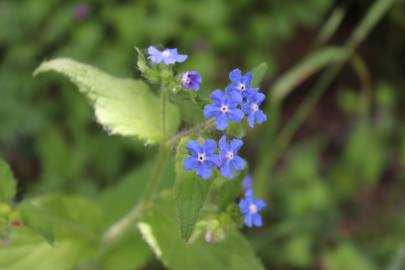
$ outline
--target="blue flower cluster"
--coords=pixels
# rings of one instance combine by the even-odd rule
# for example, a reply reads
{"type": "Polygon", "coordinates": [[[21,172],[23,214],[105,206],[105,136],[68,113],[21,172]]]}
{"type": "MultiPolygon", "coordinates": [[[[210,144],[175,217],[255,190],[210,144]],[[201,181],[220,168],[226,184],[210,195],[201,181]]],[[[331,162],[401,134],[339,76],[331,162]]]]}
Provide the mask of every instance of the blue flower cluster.
{"type": "Polygon", "coordinates": [[[217,143],[211,139],[205,139],[204,143],[200,143],[196,141],[192,140],[186,144],[186,148],[190,154],[190,156],[184,160],[183,166],[186,171],[196,171],[198,176],[206,180],[212,175],[212,168],[218,168],[223,176],[227,178],[232,178],[233,172],[242,170],[245,166],[245,162],[238,154],[239,149],[243,146],[243,141],[238,139],[233,139],[228,143],[226,136],[222,136],[219,142],[219,150],[217,147],[217,143]]]}
{"type": "MultiPolygon", "coordinates": [[[[204,108],[204,116],[209,119],[215,118],[215,125],[218,130],[226,130],[229,121],[240,123],[246,115],[249,126],[253,128],[256,123],[261,124],[268,119],[260,108],[265,98],[264,94],[260,92],[258,88],[252,88],[251,83],[253,78],[250,72],[243,74],[240,69],[235,69],[229,73],[229,78],[231,82],[225,89],[225,91],[218,89],[212,92],[211,97],[213,104],[207,104],[204,108]]],[[[217,142],[211,139],[206,139],[202,142],[191,140],[185,146],[189,154],[183,163],[183,168],[188,171],[196,171],[197,176],[205,180],[209,179],[212,175],[212,169],[217,168],[225,178],[232,178],[235,171],[242,171],[246,166],[246,161],[237,154],[243,145],[243,141],[239,139],[233,139],[229,142],[224,134],[220,139],[217,146],[217,142]]],[[[244,216],[244,224],[249,227],[258,227],[262,226],[262,219],[260,212],[266,205],[265,201],[253,198],[253,179],[248,173],[243,180],[243,191],[246,197],[240,201],[239,205],[240,211],[244,216]]],[[[178,62],[183,62],[187,59],[187,55],[183,55],[178,53],[177,49],[165,49],[161,51],[151,45],[148,49],[148,59],[153,63],[158,64],[162,63],[168,65],[178,62]]],[[[196,71],[188,71],[181,74],[180,80],[183,88],[198,91],[202,80],[201,75],[196,71]]],[[[211,239],[211,233],[208,238],[211,239]]]]}
{"type": "Polygon", "coordinates": [[[255,123],[262,124],[268,118],[260,108],[260,106],[263,102],[265,98],[264,94],[260,92],[258,88],[252,88],[251,83],[253,78],[251,73],[249,72],[243,75],[239,69],[235,69],[229,73],[229,79],[231,80],[231,84],[225,88],[225,92],[223,92],[219,89],[215,90],[211,95],[213,103],[205,106],[204,110],[204,114],[207,119],[216,118],[215,126],[219,130],[225,130],[228,125],[228,121],[239,123],[246,114],[249,126],[253,128],[255,123]]]}

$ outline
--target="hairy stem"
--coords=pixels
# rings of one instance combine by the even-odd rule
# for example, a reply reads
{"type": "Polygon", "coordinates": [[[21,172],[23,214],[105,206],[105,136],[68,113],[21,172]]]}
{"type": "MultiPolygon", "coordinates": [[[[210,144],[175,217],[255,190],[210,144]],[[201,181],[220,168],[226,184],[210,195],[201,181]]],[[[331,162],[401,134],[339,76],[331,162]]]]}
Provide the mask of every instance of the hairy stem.
{"type": "Polygon", "coordinates": [[[167,135],[166,122],[166,108],[167,98],[166,87],[162,84],[161,88],[160,99],[160,117],[161,129],[164,140],[166,140],[167,135]]]}

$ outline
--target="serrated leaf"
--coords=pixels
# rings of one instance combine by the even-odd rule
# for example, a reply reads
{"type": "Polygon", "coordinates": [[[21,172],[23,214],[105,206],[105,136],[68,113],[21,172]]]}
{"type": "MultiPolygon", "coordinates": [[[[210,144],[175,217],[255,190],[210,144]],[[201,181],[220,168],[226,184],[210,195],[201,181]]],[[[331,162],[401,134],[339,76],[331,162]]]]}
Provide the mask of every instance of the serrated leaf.
{"type": "Polygon", "coordinates": [[[259,65],[255,67],[252,71],[253,79],[251,85],[254,87],[258,87],[263,80],[265,76],[267,71],[268,71],[268,67],[267,63],[264,62],[259,65]]]}
{"type": "Polygon", "coordinates": [[[137,224],[142,234],[157,256],[167,268],[175,270],[181,270],[185,269],[190,270],[222,269],[243,270],[262,270],[264,268],[260,261],[255,255],[249,244],[246,240],[236,229],[232,228],[225,230],[225,240],[214,243],[208,243],[201,237],[190,243],[185,243],[178,234],[172,233],[178,228],[178,223],[175,217],[175,210],[170,206],[174,203],[171,201],[162,201],[155,204],[154,208],[147,212],[143,221],[137,224]]]}
{"type": "Polygon", "coordinates": [[[188,241],[194,229],[196,223],[199,217],[200,211],[203,206],[207,196],[211,182],[211,180],[204,180],[197,176],[195,172],[191,172],[184,170],[183,165],[184,160],[188,155],[185,145],[190,139],[190,137],[185,137],[180,142],[177,149],[176,160],[176,181],[174,190],[175,194],[175,200],[177,212],[179,219],[181,235],[184,241],[188,241]]]}
{"type": "MultiPolygon", "coordinates": [[[[79,87],[79,91],[86,95],[92,101],[97,121],[112,134],[117,134],[127,136],[136,136],[148,143],[158,143],[163,141],[163,134],[161,130],[159,107],[159,98],[151,92],[148,86],[143,82],[138,80],[119,78],[115,77],[103,72],[96,68],[89,65],[80,63],[68,58],[60,58],[44,62],[35,70],[34,76],[44,72],[53,71],[57,72],[66,76],[75,84],[79,87]]],[[[166,126],[168,135],[174,134],[177,130],[180,120],[178,108],[169,102],[166,109],[166,126]]]]}
{"type": "Polygon", "coordinates": [[[10,168],[7,163],[0,159],[0,202],[7,202],[12,199],[13,199],[16,193],[16,182],[12,172],[10,168]]]}
{"type": "Polygon", "coordinates": [[[51,245],[53,245],[54,237],[51,224],[48,219],[44,210],[35,205],[28,202],[24,202],[17,207],[21,215],[23,225],[28,227],[40,235],[51,245]]]}

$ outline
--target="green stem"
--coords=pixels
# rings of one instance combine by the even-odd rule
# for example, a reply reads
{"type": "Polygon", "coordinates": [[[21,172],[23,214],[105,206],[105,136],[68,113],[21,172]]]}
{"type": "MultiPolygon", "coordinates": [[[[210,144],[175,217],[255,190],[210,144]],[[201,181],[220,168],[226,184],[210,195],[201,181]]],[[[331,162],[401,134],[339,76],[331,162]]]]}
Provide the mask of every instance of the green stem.
{"type": "Polygon", "coordinates": [[[297,110],[275,141],[274,145],[258,162],[258,166],[255,172],[255,191],[263,193],[267,191],[268,180],[267,177],[276,162],[283,151],[288,145],[295,133],[312,110],[314,106],[346,62],[350,59],[358,45],[363,41],[375,25],[382,17],[395,0],[378,0],[370,9],[370,10],[365,17],[356,28],[347,42],[344,47],[349,52],[346,57],[329,68],[323,73],[316,84],[310,92],[310,94],[297,110]]]}
{"type": "Polygon", "coordinates": [[[162,134],[165,141],[166,139],[167,134],[166,125],[166,108],[167,98],[166,87],[162,84],[161,88],[160,99],[160,118],[162,134]]]}

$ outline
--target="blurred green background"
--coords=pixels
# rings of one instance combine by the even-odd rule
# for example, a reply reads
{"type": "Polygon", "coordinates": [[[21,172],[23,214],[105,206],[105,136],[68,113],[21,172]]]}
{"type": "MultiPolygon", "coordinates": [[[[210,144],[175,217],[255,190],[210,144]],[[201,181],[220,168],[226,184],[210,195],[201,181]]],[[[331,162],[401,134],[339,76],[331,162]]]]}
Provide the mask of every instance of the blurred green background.
{"type": "MultiPolygon", "coordinates": [[[[0,154],[11,166],[18,180],[18,199],[49,193],[79,194],[97,200],[99,196],[146,166],[156,150],[131,139],[108,135],[95,121],[91,107],[68,81],[57,76],[46,76],[34,80],[31,73],[42,61],[56,57],[70,57],[93,65],[115,75],[126,77],[137,76],[135,46],[143,48],[151,44],[178,48],[190,58],[179,68],[199,70],[203,77],[202,89],[207,93],[226,84],[228,71],[236,67],[247,70],[263,62],[268,62],[269,70],[261,87],[262,91],[271,91],[273,81],[316,48],[320,30],[337,6],[342,8],[343,21],[328,43],[341,46],[373,1],[293,0],[227,0],[202,0],[198,1],[166,0],[67,1],[57,0],[2,0],[0,4],[0,154]]],[[[405,30],[405,1],[397,1],[357,51],[367,74],[359,79],[348,64],[334,81],[296,135],[269,178],[269,189],[265,191],[269,204],[265,217],[266,226],[260,229],[246,231],[250,241],[268,269],[394,269],[405,256],[405,128],[404,124],[405,80],[404,72],[405,30]],[[362,91],[364,83],[369,91],[370,105],[367,114],[360,109],[366,101],[362,91]]],[[[316,79],[317,75],[299,85],[283,104],[281,126],[287,121],[316,79]]],[[[257,143],[266,139],[248,135],[244,154],[254,169],[258,148],[257,143]]],[[[147,259],[137,265],[144,269],[162,269],[161,263],[147,259]]],[[[124,253],[112,269],[136,269],[118,265],[137,255],[124,253]]]]}

